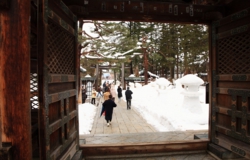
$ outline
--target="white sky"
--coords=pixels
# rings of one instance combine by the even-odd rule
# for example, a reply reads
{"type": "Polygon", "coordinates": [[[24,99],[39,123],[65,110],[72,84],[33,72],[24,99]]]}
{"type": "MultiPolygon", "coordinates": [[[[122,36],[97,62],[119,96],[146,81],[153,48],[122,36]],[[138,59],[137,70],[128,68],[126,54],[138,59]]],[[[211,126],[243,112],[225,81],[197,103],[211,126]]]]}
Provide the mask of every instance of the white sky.
{"type": "MultiPolygon", "coordinates": [[[[153,126],[159,131],[174,131],[197,130],[203,130],[208,129],[208,119],[209,105],[205,103],[205,87],[200,85],[199,90],[200,95],[199,98],[199,105],[193,107],[200,107],[202,112],[200,113],[192,111],[185,107],[184,101],[184,97],[183,92],[185,92],[178,80],[176,82],[176,87],[174,88],[170,86],[163,90],[158,87],[155,83],[151,83],[147,85],[142,87],[140,84],[136,83],[136,88],[134,88],[134,83],[130,83],[130,88],[133,92],[132,99],[132,108],[134,109],[144,117],[147,122],[153,126]]],[[[97,111],[97,107],[89,103],[79,104],[79,134],[89,134],[92,127],[95,115],[97,111]]],[[[123,99],[125,102],[125,89],[123,92],[123,99]]],[[[193,103],[190,99],[190,101],[186,99],[185,102],[189,103],[193,103]]]]}

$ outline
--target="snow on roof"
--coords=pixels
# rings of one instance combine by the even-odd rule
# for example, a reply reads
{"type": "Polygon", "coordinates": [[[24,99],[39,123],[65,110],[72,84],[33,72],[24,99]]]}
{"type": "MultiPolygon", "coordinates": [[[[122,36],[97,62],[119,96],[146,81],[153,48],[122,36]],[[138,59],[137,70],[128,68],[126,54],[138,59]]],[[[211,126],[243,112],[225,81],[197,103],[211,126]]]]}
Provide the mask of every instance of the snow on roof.
{"type": "Polygon", "coordinates": [[[87,71],[86,69],[80,66],[80,71],[83,73],[87,71]]]}
{"type": "Polygon", "coordinates": [[[143,74],[144,72],[144,70],[140,70],[142,71],[139,71],[139,75],[143,74]]]}
{"type": "Polygon", "coordinates": [[[124,59],[126,58],[125,55],[130,53],[134,51],[135,50],[140,49],[140,47],[136,47],[123,53],[116,53],[115,55],[111,55],[107,54],[111,52],[110,51],[103,54],[95,55],[95,56],[87,54],[88,55],[85,55],[86,58],[93,59],[99,59],[108,58],[113,59],[117,58],[120,59],[124,59]]]}
{"type": "Polygon", "coordinates": [[[140,49],[140,47],[136,47],[123,53],[120,55],[125,55],[132,52],[137,49],[140,49]]]}
{"type": "Polygon", "coordinates": [[[195,75],[189,74],[186,75],[180,79],[180,83],[184,85],[195,85],[193,84],[200,85],[204,83],[204,81],[203,80],[195,75]]]}
{"type": "Polygon", "coordinates": [[[104,57],[96,56],[87,55],[84,57],[91,59],[102,59],[104,57]]]}
{"type": "Polygon", "coordinates": [[[169,81],[165,78],[159,78],[154,82],[157,84],[161,86],[169,86],[170,82],[171,81],[169,81]]]}
{"type": "Polygon", "coordinates": [[[153,77],[158,78],[160,77],[148,71],[148,74],[153,77]]]}
{"type": "Polygon", "coordinates": [[[198,73],[198,75],[203,76],[207,76],[209,74],[207,73],[198,73]]]}
{"type": "Polygon", "coordinates": [[[85,77],[91,77],[88,73],[85,77]]]}

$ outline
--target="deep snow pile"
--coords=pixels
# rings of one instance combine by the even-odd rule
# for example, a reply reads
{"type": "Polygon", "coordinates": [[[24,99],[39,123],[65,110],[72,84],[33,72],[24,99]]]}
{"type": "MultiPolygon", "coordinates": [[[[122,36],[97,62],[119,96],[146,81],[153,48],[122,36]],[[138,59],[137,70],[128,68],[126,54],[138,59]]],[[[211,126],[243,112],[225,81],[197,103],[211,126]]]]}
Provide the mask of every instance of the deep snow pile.
{"type": "Polygon", "coordinates": [[[83,104],[79,104],[78,107],[79,123],[79,132],[80,136],[82,134],[89,134],[91,131],[93,125],[94,119],[95,116],[97,112],[97,108],[96,106],[89,103],[85,103],[83,104]]]}
{"type": "MultiPolygon", "coordinates": [[[[175,88],[171,85],[164,87],[159,87],[159,83],[155,82],[151,82],[150,84],[143,86],[137,83],[134,86],[134,83],[130,83],[130,88],[133,92],[132,99],[132,108],[137,110],[145,119],[148,123],[154,126],[157,130],[162,131],[199,130],[208,129],[208,110],[209,112],[208,104],[205,104],[205,87],[200,85],[199,89],[201,94],[200,97],[200,101],[202,112],[198,114],[196,113],[191,113],[187,108],[183,108],[183,101],[184,97],[182,93],[184,89],[181,86],[178,79],[175,83],[175,88]]],[[[123,96],[124,101],[126,96],[123,96]]]]}

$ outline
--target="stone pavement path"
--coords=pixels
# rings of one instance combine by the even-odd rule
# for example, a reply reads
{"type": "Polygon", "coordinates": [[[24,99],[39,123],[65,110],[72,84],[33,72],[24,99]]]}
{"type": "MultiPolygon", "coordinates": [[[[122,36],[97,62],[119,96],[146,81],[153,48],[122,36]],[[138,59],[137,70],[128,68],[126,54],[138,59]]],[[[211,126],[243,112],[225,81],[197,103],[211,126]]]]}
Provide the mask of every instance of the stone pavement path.
{"type": "MultiPolygon", "coordinates": [[[[113,112],[113,116],[111,124],[111,126],[107,127],[107,124],[105,119],[104,116],[100,116],[102,106],[101,102],[97,107],[98,107],[96,116],[95,117],[93,126],[90,134],[111,134],[132,133],[138,133],[153,132],[157,132],[156,129],[149,124],[142,118],[140,114],[136,112],[133,108],[133,103],[131,109],[132,110],[127,110],[126,103],[126,102],[122,100],[121,99],[120,103],[117,97],[115,98],[115,102],[118,106],[114,108],[113,112]]],[[[103,102],[103,98],[101,101],[103,102]]]]}
{"type": "MultiPolygon", "coordinates": [[[[124,100],[119,101],[116,96],[115,101],[117,105],[113,112],[112,124],[108,128],[104,116],[100,117],[101,107],[102,109],[101,102],[97,107],[97,113],[95,117],[91,132],[90,134],[80,135],[81,143],[90,144],[111,144],[118,143],[122,144],[127,143],[141,143],[160,142],[173,141],[190,140],[194,140],[194,134],[206,134],[207,132],[206,130],[196,131],[188,131],[184,132],[180,131],[165,132],[161,132],[157,131],[154,127],[147,123],[141,115],[137,111],[133,109],[133,101],[132,104],[131,110],[127,110],[126,103],[124,100]]],[[[103,98],[101,101],[103,102],[103,98]]]]}
{"type": "MultiPolygon", "coordinates": [[[[143,117],[133,109],[133,101],[132,104],[131,110],[127,110],[126,102],[122,100],[119,102],[117,96],[115,99],[117,106],[114,110],[113,113],[112,125],[108,127],[107,126],[104,116],[100,117],[100,113],[102,106],[101,102],[98,106],[97,113],[95,117],[92,129],[90,134],[80,135],[80,145],[89,144],[95,144],[93,145],[102,144],[117,144],[139,143],[162,142],[173,141],[190,140],[194,140],[194,134],[207,134],[207,131],[190,131],[182,132],[178,131],[170,132],[159,132],[152,126],[145,121],[143,117]]],[[[202,153],[185,154],[169,155],[158,155],[158,154],[150,156],[148,155],[140,157],[131,157],[131,155],[125,158],[123,157],[89,157],[85,159],[96,159],[131,160],[179,160],[215,160],[215,158],[205,152],[202,153]]],[[[101,101],[103,102],[103,98],[101,101]]]]}

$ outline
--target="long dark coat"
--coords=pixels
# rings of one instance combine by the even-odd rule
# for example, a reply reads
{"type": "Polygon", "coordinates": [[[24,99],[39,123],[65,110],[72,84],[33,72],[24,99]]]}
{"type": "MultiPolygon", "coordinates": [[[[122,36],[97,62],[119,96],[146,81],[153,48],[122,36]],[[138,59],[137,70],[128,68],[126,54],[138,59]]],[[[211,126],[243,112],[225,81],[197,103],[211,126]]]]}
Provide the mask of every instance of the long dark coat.
{"type": "Polygon", "coordinates": [[[105,112],[105,119],[111,121],[112,120],[113,108],[117,106],[115,102],[111,99],[106,100],[103,104],[103,109],[105,112]]]}
{"type": "Polygon", "coordinates": [[[85,101],[87,97],[85,90],[83,90],[82,93],[82,103],[85,103],[85,101]]]}
{"type": "Polygon", "coordinates": [[[125,92],[126,100],[131,99],[132,99],[132,94],[134,93],[130,90],[128,88],[125,92]]]}
{"type": "Polygon", "coordinates": [[[118,97],[118,98],[122,97],[122,90],[120,86],[119,85],[117,89],[118,97]]]}

